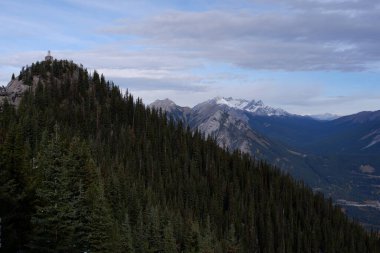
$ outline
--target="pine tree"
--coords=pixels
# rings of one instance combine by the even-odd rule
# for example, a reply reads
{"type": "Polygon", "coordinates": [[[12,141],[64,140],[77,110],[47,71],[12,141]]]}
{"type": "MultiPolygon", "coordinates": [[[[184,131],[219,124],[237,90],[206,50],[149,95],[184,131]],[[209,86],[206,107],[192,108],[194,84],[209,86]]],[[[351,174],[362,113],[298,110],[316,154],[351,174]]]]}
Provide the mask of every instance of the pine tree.
{"type": "Polygon", "coordinates": [[[168,253],[175,253],[179,251],[177,251],[176,238],[175,240],[172,224],[169,220],[168,222],[165,226],[164,224],[163,235],[163,252],[168,253]]]}
{"type": "Polygon", "coordinates": [[[201,238],[200,228],[198,222],[194,223],[190,220],[186,220],[184,230],[185,228],[184,234],[183,243],[182,241],[183,247],[182,246],[183,252],[189,253],[192,253],[199,252],[200,248],[201,238]]]}
{"type": "Polygon", "coordinates": [[[112,252],[112,247],[111,236],[113,223],[110,209],[104,195],[104,191],[103,187],[101,183],[96,183],[91,186],[89,191],[91,204],[91,212],[89,218],[89,233],[88,237],[89,251],[92,252],[112,252]]]}
{"type": "Polygon", "coordinates": [[[232,224],[231,223],[230,228],[228,231],[228,235],[226,243],[227,248],[227,252],[230,253],[234,253],[238,252],[239,248],[239,244],[238,240],[236,236],[236,232],[234,224],[232,224]]]}
{"type": "Polygon", "coordinates": [[[205,228],[202,234],[200,242],[199,251],[199,252],[206,253],[210,253],[214,252],[215,243],[211,229],[210,218],[209,215],[206,220],[205,228]]]}
{"type": "Polygon", "coordinates": [[[73,243],[78,250],[82,252],[89,248],[89,241],[88,236],[90,232],[90,221],[92,209],[89,204],[91,201],[91,195],[90,190],[92,185],[96,179],[96,167],[90,156],[90,153],[86,145],[74,137],[70,144],[68,151],[65,165],[66,169],[67,181],[71,190],[71,196],[69,200],[71,202],[73,209],[73,215],[72,217],[74,229],[74,234],[73,243]]]}
{"type": "Polygon", "coordinates": [[[147,218],[148,238],[149,248],[149,252],[160,252],[162,249],[161,241],[160,226],[160,219],[158,211],[159,210],[155,207],[150,207],[148,211],[147,218]]]}
{"type": "Polygon", "coordinates": [[[144,253],[148,252],[149,248],[148,239],[148,235],[147,228],[144,223],[143,218],[142,212],[140,209],[134,230],[134,237],[133,239],[135,251],[138,253],[144,253]]]}
{"type": "Polygon", "coordinates": [[[42,150],[38,158],[38,167],[42,173],[40,184],[36,192],[37,203],[35,213],[32,217],[33,230],[30,247],[33,251],[40,252],[63,252],[71,251],[73,247],[72,242],[74,229],[72,221],[73,208],[69,200],[71,195],[65,172],[64,163],[64,150],[59,139],[47,143],[46,149],[42,150]]]}
{"type": "MultiPolygon", "coordinates": [[[[20,130],[12,123],[10,129],[6,135],[4,143],[1,143],[0,148],[0,207],[2,247],[4,250],[11,251],[18,251],[20,244],[17,244],[17,239],[24,237],[22,229],[24,229],[21,223],[26,222],[24,217],[26,213],[21,208],[23,204],[25,196],[25,188],[27,187],[24,173],[26,165],[24,158],[24,153],[22,140],[20,138],[20,130]]],[[[25,238],[23,240],[24,243],[25,238]]]]}
{"type": "Polygon", "coordinates": [[[125,216],[125,218],[121,226],[121,240],[122,252],[129,253],[135,253],[133,245],[132,230],[130,224],[128,213],[126,213],[125,216]]]}

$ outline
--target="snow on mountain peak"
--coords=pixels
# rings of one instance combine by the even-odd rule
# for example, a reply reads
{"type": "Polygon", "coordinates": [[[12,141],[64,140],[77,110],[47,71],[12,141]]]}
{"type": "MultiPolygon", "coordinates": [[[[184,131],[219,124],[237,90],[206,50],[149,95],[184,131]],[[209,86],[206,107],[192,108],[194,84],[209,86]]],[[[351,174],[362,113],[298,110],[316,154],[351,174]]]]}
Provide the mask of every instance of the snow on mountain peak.
{"type": "Polygon", "coordinates": [[[278,108],[274,108],[264,105],[264,104],[261,100],[255,101],[257,100],[253,100],[249,101],[244,99],[235,99],[231,97],[226,98],[224,97],[216,97],[216,98],[209,100],[209,103],[220,105],[225,105],[231,108],[237,109],[249,112],[257,115],[264,116],[282,116],[289,115],[289,113],[288,113],[282,109],[278,108]]]}
{"type": "Polygon", "coordinates": [[[249,102],[249,101],[242,99],[235,99],[231,97],[226,98],[222,97],[217,97],[214,99],[216,104],[224,104],[228,106],[229,107],[244,110],[244,108],[249,102]]]}

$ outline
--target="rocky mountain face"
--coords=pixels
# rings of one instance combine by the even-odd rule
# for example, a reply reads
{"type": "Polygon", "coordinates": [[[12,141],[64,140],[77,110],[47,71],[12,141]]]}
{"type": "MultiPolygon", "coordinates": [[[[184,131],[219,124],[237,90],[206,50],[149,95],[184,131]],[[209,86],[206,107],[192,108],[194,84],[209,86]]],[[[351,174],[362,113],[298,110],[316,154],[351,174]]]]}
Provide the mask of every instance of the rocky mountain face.
{"type": "Polygon", "coordinates": [[[8,84],[8,85],[4,87],[4,86],[0,87],[0,105],[1,105],[3,101],[7,100],[10,104],[15,105],[16,107],[20,104],[21,98],[24,92],[30,89],[34,90],[39,82],[43,83],[42,79],[38,76],[29,76],[27,81],[25,77],[23,77],[17,76],[19,77],[12,78],[12,79],[8,84]]]}
{"type": "Polygon", "coordinates": [[[199,104],[192,108],[178,106],[172,101],[168,99],[162,100],[157,100],[150,105],[150,107],[160,108],[168,112],[168,116],[178,121],[180,120],[189,126],[193,131],[198,130],[207,137],[215,138],[219,146],[233,150],[239,150],[261,159],[271,159],[274,164],[289,168],[292,166],[287,161],[281,158],[292,154],[287,148],[272,141],[251,128],[249,115],[270,115],[285,116],[290,114],[281,109],[275,109],[264,105],[262,101],[250,101],[239,99],[217,97],[199,104]]]}
{"type": "Polygon", "coordinates": [[[19,104],[21,97],[24,92],[30,88],[30,86],[29,85],[25,85],[22,80],[19,80],[15,79],[10,81],[6,87],[0,87],[0,102],[5,100],[7,98],[8,102],[17,106],[19,104]]]}
{"type": "Polygon", "coordinates": [[[287,171],[297,178],[306,180],[312,183],[312,187],[319,187],[325,180],[321,177],[305,163],[304,159],[307,155],[283,142],[273,141],[270,135],[263,134],[252,126],[252,117],[286,118],[299,116],[293,115],[283,110],[267,106],[261,101],[227,98],[217,97],[196,105],[192,108],[178,106],[172,101],[168,99],[162,100],[157,100],[148,106],[167,111],[168,116],[189,126],[192,131],[198,130],[207,137],[211,137],[215,139],[220,147],[226,148],[230,150],[239,150],[256,158],[266,160],[272,164],[287,171]]]}
{"type": "Polygon", "coordinates": [[[364,112],[335,119],[331,116],[317,119],[307,116],[302,116],[291,114],[283,110],[266,106],[262,101],[227,98],[218,97],[199,104],[190,109],[177,106],[173,101],[157,101],[149,106],[167,110],[172,117],[181,120],[193,130],[198,130],[205,135],[215,138],[220,146],[233,150],[238,149],[255,157],[262,158],[284,170],[296,177],[303,180],[313,188],[333,197],[336,202],[343,206],[348,213],[357,218],[363,223],[376,227],[380,227],[380,209],[378,201],[380,197],[380,155],[380,111],[374,112],[364,112]]]}
{"type": "Polygon", "coordinates": [[[188,123],[193,130],[197,129],[207,136],[210,136],[216,139],[219,145],[223,147],[227,147],[232,150],[237,149],[241,150],[243,152],[249,153],[254,152],[255,148],[266,149],[270,146],[269,141],[264,138],[250,128],[248,123],[248,119],[243,111],[232,108],[225,104],[219,104],[206,102],[196,106],[192,109],[188,119],[188,123]]]}
{"type": "Polygon", "coordinates": [[[177,105],[172,101],[169,99],[166,99],[162,100],[157,100],[151,104],[150,103],[150,107],[163,110],[165,112],[167,112],[169,117],[170,117],[176,122],[182,121],[186,124],[191,111],[192,110],[188,107],[182,107],[177,105]]]}

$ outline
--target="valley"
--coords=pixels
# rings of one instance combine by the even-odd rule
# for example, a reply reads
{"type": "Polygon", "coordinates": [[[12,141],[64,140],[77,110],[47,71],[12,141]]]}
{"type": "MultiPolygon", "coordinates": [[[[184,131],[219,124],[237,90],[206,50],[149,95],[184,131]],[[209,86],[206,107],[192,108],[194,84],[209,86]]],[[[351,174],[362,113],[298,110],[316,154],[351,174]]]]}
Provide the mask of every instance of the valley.
{"type": "Polygon", "coordinates": [[[281,109],[272,108],[259,101],[218,97],[199,104],[192,108],[178,106],[168,99],[154,102],[150,106],[164,109],[175,121],[182,121],[190,126],[193,131],[198,130],[205,135],[216,139],[219,146],[233,150],[237,149],[259,159],[264,159],[280,168],[300,180],[304,181],[316,191],[321,191],[327,196],[333,198],[337,204],[342,206],[349,215],[369,227],[380,228],[380,210],[377,202],[380,197],[379,185],[380,179],[380,158],[379,132],[380,128],[380,111],[374,112],[363,112],[330,120],[319,120],[311,117],[291,114],[281,109]]]}

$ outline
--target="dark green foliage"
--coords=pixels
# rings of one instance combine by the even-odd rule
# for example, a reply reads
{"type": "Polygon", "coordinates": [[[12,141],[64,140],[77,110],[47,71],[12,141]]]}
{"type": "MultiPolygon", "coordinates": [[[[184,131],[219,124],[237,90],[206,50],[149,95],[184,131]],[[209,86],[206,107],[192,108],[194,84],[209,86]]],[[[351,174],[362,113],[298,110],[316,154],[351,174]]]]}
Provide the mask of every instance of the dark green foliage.
{"type": "Polygon", "coordinates": [[[132,235],[132,231],[128,214],[126,212],[125,218],[121,225],[121,236],[120,234],[121,240],[121,252],[130,253],[134,253],[133,240],[132,235]]]}
{"type": "Polygon", "coordinates": [[[1,237],[2,249],[8,251],[12,251],[20,244],[26,243],[25,237],[26,237],[30,228],[28,224],[28,213],[32,208],[29,203],[30,193],[30,178],[28,162],[29,153],[27,147],[24,143],[20,127],[14,123],[14,111],[6,103],[0,115],[1,122],[0,139],[0,206],[1,228],[1,237]]]}
{"type": "Polygon", "coordinates": [[[167,121],[163,112],[145,107],[140,99],[135,100],[131,94],[121,95],[119,88],[94,71],[92,76],[84,69],[70,62],[54,60],[50,63],[42,62],[23,69],[18,77],[26,82],[40,77],[39,83],[29,83],[35,86],[34,92],[26,92],[17,110],[5,104],[0,114],[1,215],[3,222],[6,251],[67,252],[262,252],[379,252],[379,239],[374,233],[370,234],[359,225],[351,221],[334,205],[298,182],[262,161],[257,161],[238,152],[231,153],[219,148],[213,139],[204,140],[198,132],[193,133],[172,121],[167,121]]]}
{"type": "Polygon", "coordinates": [[[88,222],[89,229],[88,234],[88,248],[90,252],[112,252],[111,242],[112,224],[112,217],[103,193],[100,186],[94,185],[90,190],[90,199],[92,200],[90,204],[91,211],[88,222]]]}
{"type": "Polygon", "coordinates": [[[73,240],[74,226],[72,219],[74,214],[72,193],[70,187],[69,177],[66,174],[68,170],[65,170],[66,156],[59,140],[55,140],[45,144],[46,146],[40,153],[36,167],[42,175],[39,176],[40,182],[36,189],[36,197],[35,212],[31,219],[33,230],[30,244],[30,248],[37,252],[66,252],[73,248],[71,244],[73,240]]]}
{"type": "Polygon", "coordinates": [[[163,228],[162,235],[163,239],[162,240],[162,244],[163,252],[172,253],[178,252],[176,242],[176,240],[174,236],[174,230],[172,225],[170,221],[168,221],[167,224],[162,224],[163,228]]]}

